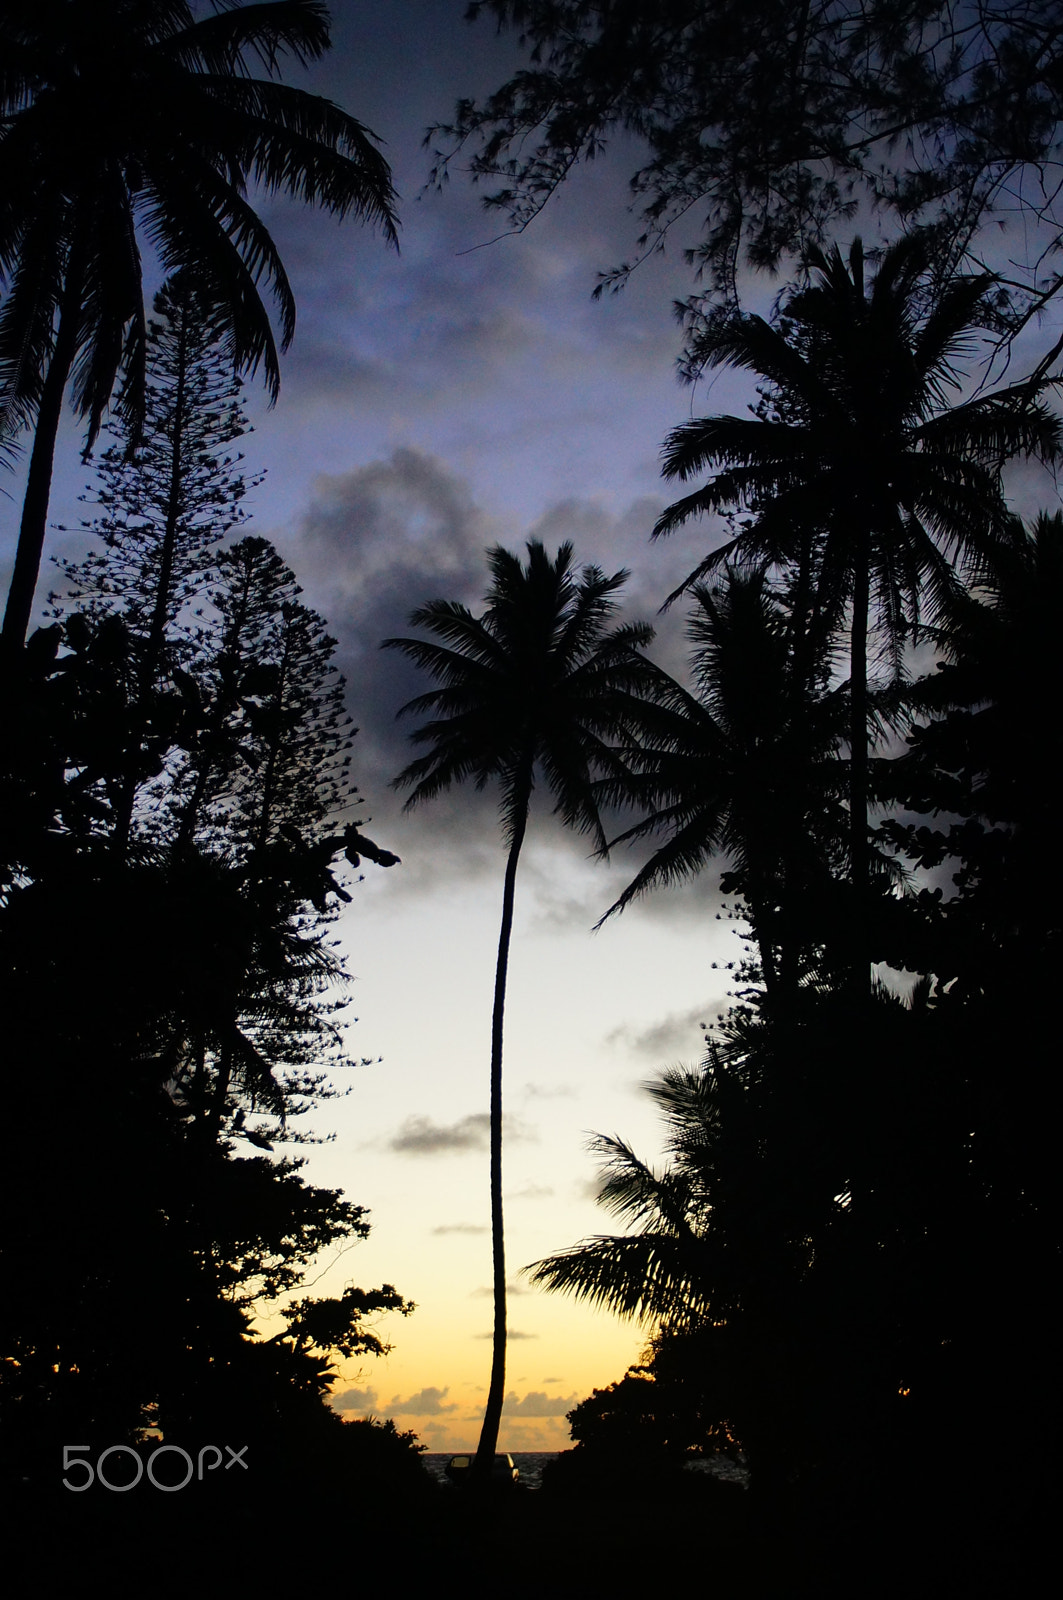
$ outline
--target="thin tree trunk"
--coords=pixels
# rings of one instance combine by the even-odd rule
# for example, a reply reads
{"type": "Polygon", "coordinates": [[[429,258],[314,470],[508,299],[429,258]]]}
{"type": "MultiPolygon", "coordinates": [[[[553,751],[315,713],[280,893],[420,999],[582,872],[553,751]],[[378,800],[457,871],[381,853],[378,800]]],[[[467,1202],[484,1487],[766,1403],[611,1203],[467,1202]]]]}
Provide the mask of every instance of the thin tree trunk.
{"type": "Polygon", "coordinates": [[[42,389],[35,428],[14,569],[9,590],[2,632],[2,647],[5,660],[11,661],[24,645],[30,621],[45,539],[55,447],[61,417],[64,394],[76,352],[77,328],[73,294],[69,289],[64,298],[54,347],[42,389]]]}
{"type": "Polygon", "coordinates": [[[865,530],[859,543],[853,581],[853,607],[850,643],[850,784],[849,788],[850,870],[853,905],[852,973],[854,993],[865,994],[869,986],[869,956],[867,926],[869,903],[870,854],[868,836],[869,771],[867,713],[867,641],[870,581],[869,570],[869,537],[865,530]]]}
{"type": "Polygon", "coordinates": [[[486,1408],[473,1470],[478,1480],[487,1482],[492,1470],[504,1400],[507,1332],[502,1179],[502,1074],[504,1010],[517,864],[526,829],[531,786],[529,773],[517,792],[519,807],[505,873],[502,914],[496,966],[492,1027],[490,1118],[490,1173],[492,1228],[494,1318],[492,1368],[486,1408]]]}

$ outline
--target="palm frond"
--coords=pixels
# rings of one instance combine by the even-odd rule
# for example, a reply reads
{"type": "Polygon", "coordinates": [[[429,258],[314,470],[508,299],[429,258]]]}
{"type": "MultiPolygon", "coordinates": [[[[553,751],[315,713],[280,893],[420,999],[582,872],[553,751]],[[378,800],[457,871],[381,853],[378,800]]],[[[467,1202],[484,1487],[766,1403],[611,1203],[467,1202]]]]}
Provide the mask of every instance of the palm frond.
{"type": "Polygon", "coordinates": [[[480,787],[498,778],[504,834],[511,837],[538,771],[553,797],[556,812],[566,824],[591,835],[599,851],[607,846],[599,814],[598,783],[615,765],[614,750],[634,724],[661,674],[639,653],[653,635],[646,623],[612,624],[625,571],[608,575],[592,565],[575,571],[571,544],[563,544],[551,560],[540,541],[529,541],[526,561],[499,546],[487,552],[491,582],[480,617],[458,602],[437,600],[417,608],[410,621],[436,638],[388,638],[383,647],[397,649],[435,678],[438,686],[402,706],[399,715],[430,713],[431,719],[411,733],[413,742],[430,746],[429,753],[410,763],[394,782],[413,789],[408,804],[419,803],[470,777],[480,787]]]}
{"type": "Polygon", "coordinates": [[[600,1236],[532,1264],[526,1271],[531,1282],[553,1291],[566,1293],[625,1318],[643,1321],[665,1321],[682,1327],[709,1314],[711,1306],[696,1253],[687,1243],[668,1235],[647,1232],[630,1236],[600,1236]]]}

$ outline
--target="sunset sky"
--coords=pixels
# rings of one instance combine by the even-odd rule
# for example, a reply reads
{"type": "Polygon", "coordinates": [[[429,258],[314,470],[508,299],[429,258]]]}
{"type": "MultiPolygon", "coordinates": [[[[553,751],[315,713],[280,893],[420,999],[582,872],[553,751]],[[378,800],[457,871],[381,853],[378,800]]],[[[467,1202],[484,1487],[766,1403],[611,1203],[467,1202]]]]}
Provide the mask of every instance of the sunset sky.
{"type": "MultiPolygon", "coordinates": [[[[249,468],[269,473],[252,499],[253,530],[273,538],[336,635],[358,735],[354,760],[374,839],[403,858],[391,872],[369,867],[338,927],[353,978],[351,1053],[373,1059],[349,1075],[350,1094],[317,1112],[315,1129],[336,1139],[310,1151],[307,1176],[372,1209],[372,1238],[318,1264],[312,1293],[391,1282],[419,1306],[410,1320],[384,1319],[378,1331],[395,1342],[389,1358],[345,1367],[333,1398],[345,1414],[391,1416],[438,1451],[474,1445],[490,1367],[490,1247],[486,1135],[491,991],[504,858],[491,795],[460,791],[408,817],[388,783],[411,756],[396,709],[428,684],[378,641],[405,632],[412,607],[438,596],[480,604],[488,545],[572,539],[578,560],[631,569],[626,614],[653,618],[664,597],[718,537],[704,525],[652,547],[647,532],[669,495],[658,474],[663,435],[692,412],[741,410],[751,392],[727,373],[691,394],[674,376],[679,337],[671,303],[691,288],[680,239],[638,273],[622,296],[592,302],[595,274],[628,254],[638,227],[626,210],[624,151],[578,174],[525,234],[491,242],[501,230],[457,168],[443,193],[426,193],[425,126],[449,116],[458,97],[495,88],[518,61],[513,43],[462,22],[465,0],[336,0],[333,56],[298,80],[351,110],[381,137],[401,196],[401,253],[369,232],[284,204],[263,207],[295,289],[300,319],[275,410],[249,388],[255,431],[244,444],[249,468]]],[[[699,1059],[700,1026],[722,1011],[739,946],[711,878],[635,907],[594,935],[590,930],[638,865],[622,850],[609,868],[588,860],[585,842],[562,835],[540,794],[521,870],[507,1012],[505,1161],[511,1340],[501,1449],[555,1449],[568,1442],[564,1413],[593,1389],[619,1378],[645,1342],[639,1328],[528,1287],[518,1269],[613,1224],[593,1203],[595,1166],[585,1147],[590,1132],[619,1133],[645,1156],[659,1156],[660,1129],[640,1085],[660,1067],[699,1059]]],[[[72,423],[61,441],[51,521],[76,527],[85,476],[72,423]]],[[[682,607],[658,621],[658,657],[678,672],[683,657],[682,607]]],[[[14,481],[0,514],[9,548],[20,498],[14,481]]],[[[50,554],[82,551],[80,535],[52,533],[50,554]]],[[[758,289],[765,310],[777,285],[758,289]]]]}

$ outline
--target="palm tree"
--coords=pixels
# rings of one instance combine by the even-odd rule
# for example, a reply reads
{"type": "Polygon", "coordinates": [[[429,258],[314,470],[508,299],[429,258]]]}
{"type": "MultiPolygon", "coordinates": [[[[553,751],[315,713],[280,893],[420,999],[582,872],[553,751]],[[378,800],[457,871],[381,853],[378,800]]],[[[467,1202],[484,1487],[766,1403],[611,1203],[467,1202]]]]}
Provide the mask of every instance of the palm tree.
{"type": "MultiPolygon", "coordinates": [[[[814,249],[807,257],[817,281],[788,301],[778,328],[753,315],[712,323],[700,339],[699,357],[706,368],[726,364],[749,370],[766,384],[757,417],[714,416],[692,420],[671,432],[664,446],[664,476],[686,480],[712,470],[711,481],[664,510],[653,536],[668,534],[699,513],[750,510],[754,517],[737,537],[702,561],[676,594],[732,558],[793,568],[801,560],[823,605],[848,604],[850,681],[850,877],[859,898],[868,879],[868,640],[876,618],[897,664],[902,639],[926,603],[931,614],[945,612],[959,587],[952,558],[988,560],[994,544],[1008,537],[1009,521],[1000,482],[1002,464],[1018,454],[1054,460],[1061,444],[1061,423],[1026,384],[950,406],[947,398],[960,382],[956,364],[987,314],[993,280],[987,276],[954,278],[935,294],[928,281],[928,253],[919,238],[909,237],[891,246],[869,285],[859,239],[845,262],[836,246],[828,256],[814,249]]],[[[855,964],[866,986],[866,952],[857,951],[855,964]]]]}
{"type": "Polygon", "coordinates": [[[949,828],[947,852],[963,862],[949,916],[970,936],[962,987],[974,991],[989,981],[992,993],[1006,992],[1005,972],[1030,992],[1040,992],[1034,975],[1040,962],[1050,993],[1063,894],[1058,847],[1057,742],[1050,734],[1046,714],[1059,684],[1058,597],[1063,576],[1063,513],[1041,514],[1028,528],[1016,523],[1015,536],[934,639],[941,656],[936,672],[912,686],[908,700],[924,719],[913,729],[908,755],[896,764],[901,794],[919,794],[923,810],[970,819],[949,828]]]}
{"type": "Polygon", "coordinates": [[[394,196],[388,167],[365,126],[328,101],[278,81],[279,62],[287,54],[306,65],[330,47],[328,14],[319,0],[284,0],[241,6],[218,3],[214,14],[198,19],[187,0],[11,0],[0,9],[0,281],[8,288],[0,314],[0,437],[9,441],[27,425],[35,428],[16,561],[4,624],[5,645],[16,649],[26,635],[43,546],[56,435],[68,382],[91,449],[121,371],[117,408],[136,430],[143,410],[145,349],[141,238],[148,239],[166,275],[183,270],[198,284],[235,371],[264,370],[271,400],[279,387],[277,348],[259,286],[267,286],[278,309],[283,349],[294,335],[295,302],[274,242],[246,196],[251,183],[267,194],[286,193],[342,217],[352,213],[376,224],[395,241],[394,196]],[[255,60],[266,76],[252,76],[255,60]]]}
{"type": "Polygon", "coordinates": [[[694,586],[696,606],[688,626],[694,694],[663,676],[655,705],[643,717],[638,744],[622,752],[625,772],[602,784],[602,797],[617,805],[640,805],[647,814],[611,844],[664,835],[664,840],[605,915],[612,915],[649,890],[693,876],[718,854],[729,858],[730,872],[725,881],[748,905],[769,1000],[793,989],[799,974],[798,944],[814,932],[813,902],[829,886],[844,832],[845,767],[835,754],[847,722],[847,693],[825,685],[830,664],[828,631],[820,624],[812,643],[795,641],[796,609],[772,592],[764,569],[744,570],[728,565],[715,584],[694,586]]]}
{"type": "Polygon", "coordinates": [[[717,1200],[716,1168],[721,1119],[721,1099],[727,1099],[728,1079],[713,1059],[700,1071],[672,1067],[644,1086],[663,1114],[668,1131],[667,1146],[671,1161],[663,1171],[656,1171],[619,1138],[594,1134],[588,1146],[600,1162],[599,1204],[629,1227],[627,1234],[597,1236],[539,1261],[526,1269],[532,1281],[608,1309],[620,1316],[682,1329],[720,1313],[725,1295],[718,1271],[724,1263],[712,1244],[717,1200]]]}
{"type": "Polygon", "coordinates": [[[410,737],[430,750],[406,766],[394,785],[411,788],[409,808],[471,778],[479,789],[498,781],[502,830],[508,850],[496,968],[492,1022],[490,1124],[494,1313],[493,1356],[489,1393],[476,1459],[477,1473],[489,1473],[495,1450],[504,1395],[506,1344],[506,1303],[502,1184],[502,1068],[504,1009],[516,874],[537,774],[556,798],[555,813],[604,851],[606,844],[595,792],[595,777],[613,766],[610,741],[628,740],[658,671],[639,652],[652,639],[652,629],[642,622],[610,627],[626,571],[607,576],[594,565],[572,571],[573,546],[563,543],[552,561],[539,541],[530,541],[527,563],[499,546],[487,554],[492,580],[483,614],[477,618],[463,604],[437,599],[413,612],[410,625],[427,629],[442,643],[402,637],[384,640],[431,673],[441,686],[408,702],[400,713],[432,714],[410,737]]]}

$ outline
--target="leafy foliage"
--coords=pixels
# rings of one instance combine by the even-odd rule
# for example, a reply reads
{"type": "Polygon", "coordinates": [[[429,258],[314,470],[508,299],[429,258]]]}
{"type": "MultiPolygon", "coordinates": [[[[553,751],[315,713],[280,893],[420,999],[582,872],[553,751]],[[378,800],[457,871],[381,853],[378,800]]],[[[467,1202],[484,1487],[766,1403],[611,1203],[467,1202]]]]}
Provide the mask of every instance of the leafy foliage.
{"type": "Polygon", "coordinates": [[[0,163],[5,174],[0,254],[10,286],[0,318],[0,371],[4,405],[29,424],[39,397],[59,308],[77,320],[74,402],[94,441],[120,366],[126,371],[118,413],[136,429],[143,402],[146,345],[137,230],[146,232],[167,273],[191,272],[218,322],[224,354],[237,372],[263,366],[274,397],[280,380],[274,337],[256,286],[262,280],[276,298],[284,344],[292,338],[296,313],[286,275],[269,235],[245,198],[250,184],[268,194],[287,193],[338,215],[363,215],[395,240],[389,169],[363,125],[324,99],[279,82],[280,60],[287,54],[303,65],[321,57],[330,45],[327,12],[316,0],[280,0],[268,6],[231,6],[199,19],[189,4],[140,0],[70,5],[46,0],[41,4],[6,4],[0,22],[5,62],[0,163]]]}
{"type": "Polygon", "coordinates": [[[788,301],[778,328],[757,317],[718,318],[700,337],[696,358],[705,364],[745,367],[766,381],[758,418],[698,417],[674,430],[664,445],[664,474],[682,480],[718,468],[707,484],[664,510],[653,531],[667,534],[699,513],[743,510],[751,513],[738,535],[703,560],[676,594],[731,559],[787,571],[814,635],[824,620],[847,629],[849,648],[848,810],[853,984],[866,988],[868,892],[874,874],[867,826],[870,785],[869,635],[879,643],[898,681],[904,644],[927,614],[942,618],[962,588],[962,571],[986,570],[1011,529],[1000,478],[1005,461],[1023,456],[1055,461],[1061,445],[1060,421],[1028,383],[948,406],[949,391],[960,387],[956,364],[991,285],[989,278],[959,278],[934,286],[923,240],[908,237],[891,246],[869,285],[859,239],[844,261],[839,250],[808,255],[818,280],[788,301]]]}
{"type": "MultiPolygon", "coordinates": [[[[593,1148],[602,1162],[601,1203],[624,1227],[548,1257],[531,1268],[533,1280],[642,1321],[654,1336],[644,1369],[576,1409],[582,1449],[628,1429],[648,1450],[673,1437],[704,1448],[736,1436],[748,1453],[757,1495],[773,1518],[824,1519],[824,1537],[839,1516],[871,1519],[913,1514],[904,1467],[929,1439],[948,1473],[955,1514],[1005,1503],[978,1481],[976,1462],[986,1446],[987,1410],[971,1403],[990,1373],[1007,1373],[1009,1432],[1037,1473],[1049,1470],[1042,1425],[1044,1387],[1054,1362],[1046,1330],[1059,1237],[1050,1148],[1059,1095],[1043,1065],[1060,939],[1058,877],[1044,787],[1051,755],[1032,682],[1049,695],[1059,675],[1047,582],[1060,555],[1063,522],[1045,516],[1001,545],[997,563],[958,603],[937,637],[943,665],[910,687],[908,749],[877,763],[879,791],[893,812],[877,829],[877,849],[896,853],[909,887],[881,898],[872,925],[873,955],[908,976],[906,1001],[879,982],[860,1000],[827,967],[780,993],[756,984],[711,1032],[700,1068],[664,1072],[650,1087],[665,1123],[665,1165],[653,1167],[619,1138],[596,1137],[593,1148]]],[[[845,947],[845,921],[824,919],[827,948],[845,947]]]]}
{"type": "Polygon", "coordinates": [[[288,1124],[335,1092],[328,1069],[346,1063],[342,1026],[344,967],[327,937],[335,900],[351,898],[332,872],[336,856],[394,864],[348,817],[357,802],[349,776],[350,727],[323,622],[299,601],[296,580],[267,541],[247,536],[220,550],[217,537],[240,528],[245,482],[231,448],[245,427],[232,380],[223,374],[217,325],[195,313],[195,293],[178,283],[158,298],[145,440],[104,456],[101,513],[91,526],[104,549],[63,571],[69,591],[20,660],[21,692],[3,750],[5,811],[0,946],[7,1047],[15,1067],[8,1100],[17,1125],[32,1132],[4,1171],[3,1263],[7,1283],[0,1404],[13,1435],[33,1457],[71,1429],[111,1444],[151,1424],[178,1438],[200,1436],[252,1414],[263,1432],[331,1427],[324,1404],[335,1357],[385,1353],[375,1318],[414,1309],[390,1285],[319,1300],[297,1295],[312,1260],[369,1232],[365,1209],[302,1179],[299,1160],[272,1158],[274,1143],[299,1137],[288,1124]],[[280,1301],[283,1331],[265,1339],[256,1333],[255,1317],[280,1301]]]}
{"type": "Polygon", "coordinates": [[[295,301],[275,244],[247,196],[250,187],[370,221],[395,243],[394,197],[389,170],[365,126],[330,102],[279,81],[281,60],[290,55],[302,66],[321,57],[330,44],[328,13],[318,0],[274,0],[270,5],[218,5],[205,17],[185,0],[11,0],[0,9],[0,175],[0,287],[0,440],[9,445],[21,430],[34,427],[34,442],[4,629],[7,655],[22,647],[29,622],[45,536],[53,453],[67,384],[91,451],[109,404],[135,440],[144,421],[147,342],[141,251],[147,241],[164,274],[194,284],[230,368],[237,375],[263,369],[271,400],[279,391],[278,350],[262,287],[273,296],[284,349],[295,334],[295,301]]]}
{"type": "Polygon", "coordinates": [[[633,255],[601,276],[600,287],[616,288],[692,214],[700,220],[700,238],[686,255],[708,287],[684,308],[695,327],[712,297],[735,301],[745,266],[775,270],[826,239],[863,208],[887,210],[906,226],[926,225],[940,243],[946,272],[978,244],[983,226],[1020,224],[1038,244],[1015,247],[1014,309],[1018,322],[1034,314],[1059,289],[1060,275],[1045,268],[1059,242],[1058,166],[1060,6],[1053,0],[982,4],[936,0],[867,0],[796,7],[772,0],[473,0],[468,17],[494,16],[500,29],[516,33],[529,61],[483,101],[461,100],[450,125],[435,129],[438,180],[465,151],[474,180],[492,185],[485,202],[518,229],[528,225],[577,165],[599,157],[625,134],[638,142],[630,189],[645,223],[633,255]]]}
{"type": "Polygon", "coordinates": [[[607,628],[617,606],[613,597],[629,576],[624,570],[609,576],[589,565],[577,577],[572,572],[573,546],[563,543],[552,563],[540,542],[531,541],[526,566],[500,546],[488,553],[493,582],[484,615],[477,619],[462,604],[435,601],[412,613],[411,625],[427,628],[445,642],[388,639],[384,647],[398,648],[440,680],[442,687],[408,702],[401,714],[436,712],[440,715],[411,735],[415,742],[432,744],[430,753],[409,764],[395,782],[413,790],[408,804],[414,805],[471,776],[481,790],[494,778],[501,784],[503,832],[509,843],[521,823],[538,767],[556,798],[555,810],[565,823],[591,835],[599,847],[605,844],[592,782],[594,773],[611,762],[611,742],[640,714],[642,695],[655,673],[640,651],[652,638],[652,629],[640,622],[607,628]]]}

